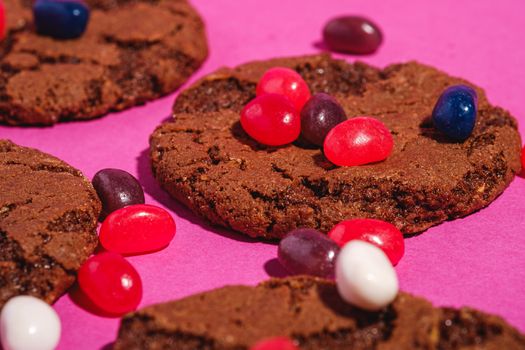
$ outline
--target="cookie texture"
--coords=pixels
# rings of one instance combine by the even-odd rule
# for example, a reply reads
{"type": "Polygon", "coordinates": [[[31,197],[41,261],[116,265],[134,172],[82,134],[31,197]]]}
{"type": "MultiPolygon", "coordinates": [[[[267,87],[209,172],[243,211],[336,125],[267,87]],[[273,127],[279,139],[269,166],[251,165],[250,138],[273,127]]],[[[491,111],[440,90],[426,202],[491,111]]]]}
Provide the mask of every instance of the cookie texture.
{"type": "Polygon", "coordinates": [[[272,279],[255,287],[241,286],[230,286],[167,303],[151,306],[129,315],[122,319],[115,350],[123,349],[234,350],[245,350],[261,339],[278,336],[291,337],[301,349],[359,350],[372,349],[384,350],[414,349],[441,350],[464,349],[474,350],[525,349],[525,337],[500,318],[471,309],[434,308],[428,301],[401,292],[395,301],[380,312],[366,312],[350,306],[341,299],[333,282],[312,277],[301,276],[283,279],[272,279]]]}
{"type": "Polygon", "coordinates": [[[250,62],[233,69],[224,68],[202,79],[180,95],[174,106],[174,120],[158,127],[150,138],[152,167],[155,177],[172,196],[211,222],[257,238],[278,239],[292,229],[299,227],[310,227],[326,232],[341,220],[353,218],[377,218],[393,223],[405,234],[417,233],[443,221],[467,215],[487,205],[501,193],[520,169],[520,140],[515,119],[506,110],[490,105],[482,90],[463,80],[452,77],[436,69],[414,62],[391,65],[382,70],[360,63],[351,64],[322,55],[250,62]],[[355,167],[337,167],[327,161],[320,149],[311,147],[301,141],[280,148],[264,146],[251,139],[240,126],[239,117],[241,108],[255,96],[256,83],[266,69],[276,66],[292,67],[303,76],[313,93],[326,91],[339,101],[349,118],[357,116],[373,116],[384,122],[394,137],[394,148],[390,157],[383,162],[355,167]],[[446,87],[460,83],[474,87],[479,95],[478,119],[472,135],[462,143],[452,142],[435,130],[429,119],[436,100],[446,87]]]}
{"type": "Polygon", "coordinates": [[[88,119],[146,102],[175,90],[196,70],[207,56],[207,47],[203,23],[199,16],[186,0],[86,0],[92,11],[86,32],[81,38],[70,40],[58,40],[36,34],[32,22],[31,0],[5,0],[7,19],[7,36],[0,44],[0,122],[17,125],[50,125],[62,121],[88,119]]]}
{"type": "Polygon", "coordinates": [[[95,191],[88,180],[77,170],[58,159],[37,150],[18,146],[7,140],[0,140],[0,220],[0,309],[10,297],[18,295],[31,295],[53,304],[75,281],[76,271],[95,249],[98,243],[96,231],[97,221],[101,206],[95,191]]]}

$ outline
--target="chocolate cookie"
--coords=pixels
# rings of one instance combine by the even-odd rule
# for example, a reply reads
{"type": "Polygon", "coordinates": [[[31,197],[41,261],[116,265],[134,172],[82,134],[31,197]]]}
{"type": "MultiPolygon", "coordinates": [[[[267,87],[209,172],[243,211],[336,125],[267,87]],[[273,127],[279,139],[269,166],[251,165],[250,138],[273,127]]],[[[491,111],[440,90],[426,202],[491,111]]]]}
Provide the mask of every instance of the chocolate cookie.
{"type": "Polygon", "coordinates": [[[490,105],[483,91],[469,83],[419,63],[394,64],[382,70],[360,63],[351,64],[322,55],[247,63],[234,69],[223,68],[204,78],[180,95],[174,106],[174,120],[158,127],[150,138],[153,174],[169,193],[194,211],[216,224],[256,237],[277,239],[296,227],[310,227],[326,232],[340,220],[353,218],[377,218],[393,223],[405,234],[417,233],[443,221],[467,215],[487,205],[501,193],[520,169],[520,138],[514,118],[503,109],[490,105]],[[239,122],[239,113],[243,106],[255,96],[255,86],[264,71],[273,66],[291,67],[303,76],[313,93],[324,91],[334,96],[341,103],[348,117],[367,115],[379,118],[390,129],[395,143],[393,152],[387,160],[370,165],[350,167],[336,167],[326,160],[321,150],[307,146],[300,142],[280,148],[267,147],[257,143],[244,132],[239,122]],[[429,120],[435,102],[445,87],[459,83],[472,85],[479,93],[479,109],[477,123],[472,135],[462,143],[452,142],[435,130],[429,120]]]}
{"type": "Polygon", "coordinates": [[[186,0],[160,0],[156,1],[136,0],[85,0],[91,8],[91,15],[87,30],[81,38],[72,40],[57,40],[36,34],[32,22],[31,1],[19,0],[4,0],[7,16],[7,37],[0,44],[0,122],[17,125],[49,125],[62,121],[94,118],[115,110],[119,110],[151,100],[175,90],[199,67],[208,54],[203,22],[186,0]]]}
{"type": "Polygon", "coordinates": [[[380,312],[366,312],[350,306],[341,299],[333,282],[312,277],[294,277],[285,279],[272,279],[255,287],[241,286],[231,286],[196,295],[177,301],[147,307],[122,319],[115,350],[124,349],[171,349],[244,350],[262,339],[278,336],[291,337],[301,349],[359,350],[372,349],[438,349],[442,350],[461,349],[507,350],[525,348],[525,337],[500,318],[471,309],[434,308],[428,301],[401,292],[395,301],[380,312]]]}
{"type": "Polygon", "coordinates": [[[97,221],[101,206],[95,191],[88,180],[77,170],[56,158],[36,150],[18,146],[6,140],[0,140],[0,309],[10,297],[18,295],[31,295],[53,304],[75,281],[76,271],[94,250],[98,243],[96,231],[97,221]]]}

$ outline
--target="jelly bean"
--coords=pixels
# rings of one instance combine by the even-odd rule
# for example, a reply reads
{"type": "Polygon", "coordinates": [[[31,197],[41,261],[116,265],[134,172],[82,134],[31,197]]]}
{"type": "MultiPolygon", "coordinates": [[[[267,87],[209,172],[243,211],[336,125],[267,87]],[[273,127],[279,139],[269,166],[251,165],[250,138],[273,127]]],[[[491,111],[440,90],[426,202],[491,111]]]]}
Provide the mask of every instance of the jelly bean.
{"type": "Polygon", "coordinates": [[[310,91],[308,86],[301,76],[295,71],[291,69],[283,67],[275,67],[266,71],[257,84],[256,91],[257,96],[260,96],[264,94],[273,93],[284,95],[293,103],[297,111],[299,113],[310,97],[310,91]]]}
{"type": "Polygon", "coordinates": [[[382,33],[378,26],[368,19],[360,16],[342,16],[330,20],[325,26],[323,30],[323,39],[328,48],[332,50],[345,53],[362,54],[370,54],[376,51],[381,44],[383,39],[382,33]]]}
{"type": "Polygon", "coordinates": [[[522,166],[521,173],[524,174],[525,174],[525,145],[524,145],[521,152],[521,168],[522,166]]]}
{"type": "Polygon", "coordinates": [[[335,126],[327,135],[324,142],[324,153],[327,159],[333,163],[340,166],[352,166],[381,161],[387,158],[390,154],[393,148],[393,138],[389,131],[383,123],[376,119],[368,117],[356,117],[343,122],[335,126]]]}
{"type": "Polygon", "coordinates": [[[435,128],[454,141],[463,141],[470,136],[475,126],[477,114],[477,93],[471,88],[464,85],[456,85],[448,88],[441,94],[432,112],[432,118],[435,128]]]}
{"type": "Polygon", "coordinates": [[[122,208],[110,214],[102,224],[100,228],[99,240],[101,244],[106,250],[123,254],[136,254],[155,251],[165,247],[170,243],[174,236],[176,231],[176,226],[175,222],[169,213],[165,210],[159,207],[143,204],[133,205],[122,208]]]}
{"type": "Polygon", "coordinates": [[[394,300],[399,291],[397,275],[393,267],[384,252],[376,246],[366,242],[358,240],[354,240],[345,245],[341,250],[336,261],[336,283],[339,293],[344,300],[351,304],[363,309],[373,311],[379,310],[386,306],[394,300]]]}
{"type": "Polygon", "coordinates": [[[23,295],[10,298],[1,311],[0,320],[0,330],[2,346],[4,350],[50,350],[55,349],[60,339],[61,329],[61,323],[59,317],[53,308],[43,301],[37,298],[23,295]]]}
{"type": "Polygon", "coordinates": [[[278,258],[281,264],[292,274],[305,274],[329,278],[333,278],[336,258],[339,251],[339,246],[333,241],[317,230],[304,228],[300,228],[290,232],[280,241],[278,249],[278,258]]]}
{"type": "Polygon", "coordinates": [[[329,95],[324,93],[317,93],[306,103],[301,112],[301,133],[306,140],[318,146],[322,146],[325,138],[329,131],[338,124],[347,119],[343,108],[338,104],[336,100],[329,95]]]}
{"type": "Polygon", "coordinates": [[[281,146],[292,142],[297,139],[300,133],[300,117],[292,103],[285,96],[276,94],[266,94],[257,97],[248,103],[241,112],[240,122],[245,132],[257,141],[263,144],[273,146],[281,146]]]}
{"type": "Polygon", "coordinates": [[[385,221],[373,219],[355,219],[343,221],[333,227],[327,235],[341,247],[350,241],[355,240],[361,240],[375,245],[383,250],[393,265],[397,265],[404,253],[404,241],[402,233],[393,225],[385,221]]]}
{"type": "Polygon", "coordinates": [[[108,168],[101,170],[94,175],[92,182],[94,187],[102,203],[102,211],[99,219],[104,220],[111,212],[129,205],[138,204],[144,204],[145,200],[143,190],[139,182],[130,174],[124,170],[108,168]]]}
{"type": "Polygon", "coordinates": [[[250,348],[250,350],[299,350],[299,349],[292,340],[286,337],[275,337],[267,339],[260,341],[250,348]]]}
{"type": "Polygon", "coordinates": [[[79,37],[84,33],[87,25],[90,13],[89,8],[83,2],[77,1],[37,0],[33,6],[33,13],[35,26],[38,33],[44,35],[59,39],[71,39],[79,37]]]}
{"type": "Polygon", "coordinates": [[[4,38],[6,35],[6,27],[5,8],[3,2],[4,1],[0,1],[0,40],[4,39],[4,38]]]}
{"type": "Polygon", "coordinates": [[[121,315],[136,309],[142,297],[142,283],[139,275],[133,266],[120,255],[112,252],[103,252],[88,259],[81,267],[78,272],[78,281],[80,289],[88,298],[91,302],[105,312],[116,315],[121,315]]]}

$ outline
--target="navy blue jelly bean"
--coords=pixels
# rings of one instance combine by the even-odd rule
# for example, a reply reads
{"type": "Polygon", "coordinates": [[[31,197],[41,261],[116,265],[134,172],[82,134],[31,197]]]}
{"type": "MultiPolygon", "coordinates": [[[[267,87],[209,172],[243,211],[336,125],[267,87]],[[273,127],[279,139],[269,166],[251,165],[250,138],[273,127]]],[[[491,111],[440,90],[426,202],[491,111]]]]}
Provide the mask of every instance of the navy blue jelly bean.
{"type": "Polygon", "coordinates": [[[433,110],[432,117],[434,127],[451,139],[455,141],[462,141],[470,136],[475,126],[477,114],[477,93],[471,88],[464,85],[455,85],[446,89],[439,98],[433,110]]]}
{"type": "Polygon", "coordinates": [[[64,1],[42,0],[37,0],[33,6],[33,13],[35,26],[38,33],[44,35],[59,39],[72,39],[81,36],[85,31],[89,18],[90,10],[84,3],[77,1],[64,1]]]}

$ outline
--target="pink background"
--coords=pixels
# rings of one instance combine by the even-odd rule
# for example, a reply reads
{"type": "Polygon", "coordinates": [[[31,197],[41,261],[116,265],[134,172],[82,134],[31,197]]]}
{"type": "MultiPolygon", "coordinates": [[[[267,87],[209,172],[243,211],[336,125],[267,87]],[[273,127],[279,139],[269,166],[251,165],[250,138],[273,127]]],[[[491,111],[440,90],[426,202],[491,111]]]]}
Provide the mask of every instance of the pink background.
{"type": "MultiPolygon", "coordinates": [[[[191,81],[224,65],[235,65],[249,60],[320,52],[314,44],[320,39],[321,28],[327,19],[340,14],[363,14],[375,20],[385,33],[385,41],[377,54],[359,59],[380,66],[411,59],[435,66],[451,74],[463,77],[485,88],[490,101],[507,109],[522,122],[525,118],[524,92],[525,88],[525,49],[523,45],[525,14],[525,2],[521,0],[422,1],[418,0],[315,0],[248,0],[238,1],[192,0],[206,21],[210,45],[210,57],[191,81]]],[[[276,246],[252,241],[224,230],[211,227],[163,193],[152,177],[147,156],[148,136],[157,125],[168,116],[175,94],[146,105],[92,121],[62,124],[51,128],[22,128],[0,127],[0,137],[54,154],[80,169],[90,178],[101,168],[110,167],[125,169],[138,177],[145,189],[147,203],[160,205],[171,211],[178,225],[177,235],[169,247],[161,252],[128,258],[142,276],[144,288],[143,305],[174,299],[227,284],[252,284],[283,272],[275,262],[276,246]]],[[[500,315],[525,332],[525,236],[523,227],[525,204],[522,200],[525,187],[525,180],[517,177],[507,190],[489,207],[466,218],[439,225],[416,237],[406,240],[406,254],[397,267],[403,290],[426,297],[438,305],[468,305],[500,315]]],[[[77,306],[67,294],[54,305],[62,320],[63,332],[59,349],[101,349],[115,340],[119,319],[94,315],[77,306]]],[[[345,56],[351,62],[357,57],[345,56]]]]}

